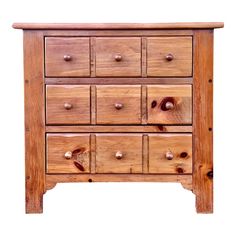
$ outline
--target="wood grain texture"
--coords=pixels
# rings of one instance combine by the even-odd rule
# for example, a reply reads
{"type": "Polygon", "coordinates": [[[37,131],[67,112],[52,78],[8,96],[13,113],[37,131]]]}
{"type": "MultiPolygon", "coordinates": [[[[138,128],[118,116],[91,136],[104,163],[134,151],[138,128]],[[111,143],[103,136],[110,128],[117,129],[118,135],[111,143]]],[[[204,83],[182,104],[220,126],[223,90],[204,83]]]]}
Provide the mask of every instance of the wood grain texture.
{"type": "Polygon", "coordinates": [[[150,84],[192,84],[193,80],[192,77],[180,78],[182,77],[176,78],[173,77],[169,78],[156,78],[158,77],[152,78],[126,78],[128,77],[120,78],[67,78],[69,77],[63,78],[57,78],[54,77],[50,78],[45,78],[45,83],[54,85],[57,84],[107,84],[114,85],[121,84],[119,85],[145,84],[143,85],[150,84]]]}
{"type": "Polygon", "coordinates": [[[174,182],[181,183],[185,188],[185,185],[187,189],[191,189],[192,183],[192,175],[188,174],[184,175],[176,175],[170,174],[172,175],[148,174],[114,174],[85,174],[81,175],[77,174],[71,174],[57,175],[59,174],[51,175],[47,174],[46,176],[46,180],[47,188],[48,190],[54,187],[57,183],[78,182],[174,182]]]}
{"type": "Polygon", "coordinates": [[[86,85],[46,85],[46,120],[47,124],[90,124],[90,86],[86,85]],[[68,104],[72,106],[69,110],[65,108],[65,104],[68,104]]]}
{"type": "Polygon", "coordinates": [[[93,126],[95,125],[89,125],[83,126],[85,125],[79,126],[81,125],[75,126],[68,126],[64,125],[66,126],[46,126],[46,132],[108,132],[121,132],[125,133],[136,132],[152,132],[156,133],[165,132],[167,133],[172,132],[192,132],[192,126],[183,126],[185,125],[177,126],[173,125],[169,126],[161,125],[127,125],[99,125],[93,126]]]}
{"type": "Polygon", "coordinates": [[[123,30],[108,30],[110,29],[98,30],[94,29],[88,30],[83,30],[79,29],[81,30],[44,30],[42,31],[45,37],[60,37],[64,36],[69,37],[67,36],[74,37],[81,37],[79,36],[88,37],[115,37],[113,36],[120,37],[126,37],[141,36],[139,37],[148,36],[192,36],[194,30],[190,29],[178,29],[180,30],[174,29],[176,30],[160,29],[157,30],[153,29],[139,29],[127,30],[129,29],[123,30]]]}
{"type": "Polygon", "coordinates": [[[26,191],[26,213],[42,213],[43,209],[43,196],[45,189],[45,136],[44,103],[44,86],[43,75],[44,71],[43,69],[44,47],[43,36],[41,32],[35,31],[24,31],[24,73],[25,95],[25,169],[26,191]]]}
{"type": "Polygon", "coordinates": [[[96,173],[142,173],[142,134],[96,134],[96,173]],[[123,155],[120,160],[116,158],[116,153],[119,152],[123,155]]]}
{"type": "Polygon", "coordinates": [[[147,87],[147,104],[148,120],[148,124],[192,124],[192,89],[191,85],[152,85],[147,87]],[[174,105],[173,109],[169,110],[165,109],[165,103],[170,102],[174,105]]]}
{"type": "Polygon", "coordinates": [[[161,174],[166,173],[171,174],[169,173],[180,174],[192,174],[192,135],[190,134],[149,134],[149,173],[157,173],[161,174]],[[171,152],[173,155],[173,160],[167,160],[166,155],[167,152],[171,152]]]}
{"type": "Polygon", "coordinates": [[[185,29],[212,28],[220,28],[224,26],[223,22],[175,22],[171,23],[15,23],[13,24],[13,28],[18,29],[74,29],[72,30],[79,29],[133,29],[185,29]]]}
{"type": "Polygon", "coordinates": [[[59,134],[47,134],[47,173],[90,173],[90,134],[63,134],[57,133],[59,134]],[[65,159],[65,153],[69,151],[72,152],[76,151],[76,154],[70,159],[65,159]],[[74,161],[78,161],[83,167],[84,171],[79,170],[74,163],[74,161]]]}
{"type": "Polygon", "coordinates": [[[122,37],[111,37],[113,38],[103,37],[102,38],[96,37],[96,76],[101,77],[117,77],[121,76],[122,77],[141,76],[141,38],[135,37],[130,38],[122,37]],[[122,60],[118,61],[114,58],[119,55],[122,60]]]}
{"type": "Polygon", "coordinates": [[[111,85],[112,86],[106,85],[96,86],[97,102],[97,124],[141,124],[141,85],[132,85],[128,86],[128,85],[119,86],[111,85]],[[116,104],[120,104],[123,106],[119,109],[116,109],[116,104]]]}
{"type": "Polygon", "coordinates": [[[71,76],[78,76],[76,77],[85,76],[90,76],[90,43],[89,38],[83,37],[84,38],[68,37],[45,37],[45,62],[46,76],[56,76],[61,77],[66,76],[70,77],[71,76]],[[70,56],[71,60],[67,61],[63,60],[65,55],[70,56]]]}
{"type": "Polygon", "coordinates": [[[213,139],[213,82],[213,31],[209,30],[200,30],[195,32],[194,37],[194,75],[193,98],[193,132],[194,154],[193,190],[196,195],[196,206],[197,212],[208,213],[213,213],[213,139]]]}
{"type": "Polygon", "coordinates": [[[147,76],[192,76],[192,37],[147,37],[147,76]],[[173,55],[173,60],[169,61],[165,58],[169,54],[173,55]]]}

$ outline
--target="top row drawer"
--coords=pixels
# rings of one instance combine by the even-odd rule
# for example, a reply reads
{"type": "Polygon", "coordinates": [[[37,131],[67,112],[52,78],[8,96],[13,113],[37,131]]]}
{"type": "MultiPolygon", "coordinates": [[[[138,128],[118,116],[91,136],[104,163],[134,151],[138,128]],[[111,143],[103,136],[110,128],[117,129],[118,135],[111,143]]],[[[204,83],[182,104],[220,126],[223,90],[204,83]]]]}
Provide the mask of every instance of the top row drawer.
{"type": "MultiPolygon", "coordinates": [[[[95,69],[95,75],[98,77],[140,77],[142,74],[142,69],[146,71],[148,77],[169,76],[192,76],[192,37],[187,36],[185,37],[148,37],[146,46],[142,44],[140,37],[99,37],[95,38],[94,47],[94,59],[92,62],[95,69]],[[141,61],[144,66],[142,67],[141,61]]],[[[90,77],[91,53],[90,37],[46,37],[45,42],[45,64],[46,76],[51,77],[90,77]]]]}

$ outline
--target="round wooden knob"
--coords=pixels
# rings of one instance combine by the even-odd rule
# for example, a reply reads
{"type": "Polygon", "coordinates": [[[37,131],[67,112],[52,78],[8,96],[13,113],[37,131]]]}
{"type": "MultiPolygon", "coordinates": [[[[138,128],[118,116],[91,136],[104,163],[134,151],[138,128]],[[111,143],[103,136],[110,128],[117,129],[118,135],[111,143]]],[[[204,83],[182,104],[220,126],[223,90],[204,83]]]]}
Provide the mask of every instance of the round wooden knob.
{"type": "Polygon", "coordinates": [[[124,154],[120,151],[117,151],[115,155],[116,159],[120,160],[121,158],[122,160],[123,155],[124,154]]]}
{"type": "Polygon", "coordinates": [[[172,61],[174,58],[172,54],[167,54],[166,57],[167,62],[168,61],[172,61]]]}
{"type": "Polygon", "coordinates": [[[166,110],[172,110],[174,107],[174,103],[169,101],[165,103],[165,106],[166,110]]]}
{"type": "Polygon", "coordinates": [[[115,105],[114,105],[117,110],[119,110],[123,108],[123,104],[121,103],[115,103],[115,105]]]}
{"type": "Polygon", "coordinates": [[[67,151],[64,155],[65,158],[67,159],[71,159],[72,157],[72,152],[71,151],[67,151]]]}
{"type": "Polygon", "coordinates": [[[174,157],[173,153],[171,151],[167,151],[169,152],[166,152],[166,159],[168,160],[172,160],[174,157]]]}
{"type": "Polygon", "coordinates": [[[116,56],[115,54],[115,60],[118,62],[122,60],[122,58],[121,54],[117,54],[116,56]]]}
{"type": "Polygon", "coordinates": [[[65,103],[64,106],[64,107],[66,110],[70,110],[73,106],[73,105],[69,103],[65,103]]]}
{"type": "Polygon", "coordinates": [[[64,60],[67,61],[71,61],[72,59],[73,58],[69,55],[64,55],[64,60]]]}

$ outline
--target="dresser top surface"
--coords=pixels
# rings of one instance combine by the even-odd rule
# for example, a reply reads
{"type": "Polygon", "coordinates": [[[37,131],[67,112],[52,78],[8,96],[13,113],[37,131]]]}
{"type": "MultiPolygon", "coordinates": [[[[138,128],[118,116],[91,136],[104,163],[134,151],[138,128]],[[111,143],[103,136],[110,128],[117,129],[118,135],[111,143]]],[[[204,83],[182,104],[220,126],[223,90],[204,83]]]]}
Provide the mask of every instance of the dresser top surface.
{"type": "Polygon", "coordinates": [[[176,23],[14,23],[12,27],[16,29],[35,30],[80,30],[84,29],[88,30],[97,29],[95,30],[118,29],[125,30],[140,29],[144,29],[142,30],[149,29],[207,29],[220,28],[224,27],[224,23],[222,22],[178,22],[180,23],[174,22],[176,23]]]}

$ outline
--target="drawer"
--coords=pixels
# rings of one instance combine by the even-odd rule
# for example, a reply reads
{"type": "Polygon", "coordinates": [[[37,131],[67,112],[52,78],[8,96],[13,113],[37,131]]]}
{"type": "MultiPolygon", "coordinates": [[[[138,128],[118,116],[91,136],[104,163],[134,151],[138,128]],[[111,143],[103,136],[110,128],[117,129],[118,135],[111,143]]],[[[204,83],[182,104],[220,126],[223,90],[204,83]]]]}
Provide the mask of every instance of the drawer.
{"type": "Polygon", "coordinates": [[[46,76],[53,77],[51,76],[60,77],[83,77],[90,76],[90,51],[89,38],[67,37],[46,37],[45,42],[45,64],[46,76]]]}
{"type": "Polygon", "coordinates": [[[90,86],[83,85],[79,86],[75,85],[47,85],[46,88],[46,123],[49,124],[90,124],[90,86]]]}
{"type": "Polygon", "coordinates": [[[47,134],[47,151],[46,149],[47,156],[47,173],[90,173],[90,134],[63,134],[57,133],[59,134],[47,134]]]}
{"type": "Polygon", "coordinates": [[[141,86],[137,85],[129,86],[131,85],[125,86],[108,86],[96,86],[97,100],[97,124],[140,124],[141,120],[141,86]]]}
{"type": "Polygon", "coordinates": [[[124,77],[137,76],[141,76],[141,39],[137,37],[128,38],[124,37],[120,38],[118,37],[106,38],[96,38],[96,76],[103,77],[117,77],[119,76],[124,77]]]}
{"type": "Polygon", "coordinates": [[[136,134],[96,134],[96,173],[142,173],[142,135],[136,134]]]}
{"type": "Polygon", "coordinates": [[[147,39],[147,75],[150,76],[192,76],[192,37],[151,37],[147,39]]]}
{"type": "Polygon", "coordinates": [[[151,85],[147,87],[147,104],[148,120],[148,124],[192,124],[192,89],[191,85],[151,85]]]}
{"type": "Polygon", "coordinates": [[[192,134],[149,134],[149,173],[170,173],[181,174],[192,173],[192,134]]]}

